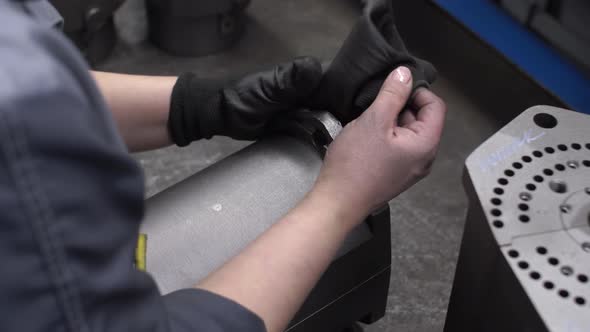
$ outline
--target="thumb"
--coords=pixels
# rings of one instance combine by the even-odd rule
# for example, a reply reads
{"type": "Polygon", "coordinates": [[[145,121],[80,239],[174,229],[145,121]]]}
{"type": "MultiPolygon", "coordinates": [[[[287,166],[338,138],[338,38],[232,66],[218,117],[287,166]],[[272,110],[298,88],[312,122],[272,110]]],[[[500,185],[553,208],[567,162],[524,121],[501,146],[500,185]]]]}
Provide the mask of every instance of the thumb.
{"type": "Polygon", "coordinates": [[[401,66],[394,70],[387,78],[381,88],[379,93],[367,112],[374,112],[374,113],[381,123],[390,126],[394,123],[399,114],[404,108],[411,94],[412,88],[412,75],[410,70],[406,67],[401,66]]]}

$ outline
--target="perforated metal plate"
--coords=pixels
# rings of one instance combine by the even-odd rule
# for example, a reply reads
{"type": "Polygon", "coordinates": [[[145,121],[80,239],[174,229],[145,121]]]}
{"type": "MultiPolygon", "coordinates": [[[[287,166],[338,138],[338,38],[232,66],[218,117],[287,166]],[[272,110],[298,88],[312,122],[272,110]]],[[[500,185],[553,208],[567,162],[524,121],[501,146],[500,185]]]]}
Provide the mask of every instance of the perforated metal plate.
{"type": "Polygon", "coordinates": [[[490,228],[512,270],[549,331],[590,331],[590,209],[590,116],[575,112],[546,106],[537,106],[526,111],[477,149],[467,160],[467,175],[484,212],[490,228]]]}

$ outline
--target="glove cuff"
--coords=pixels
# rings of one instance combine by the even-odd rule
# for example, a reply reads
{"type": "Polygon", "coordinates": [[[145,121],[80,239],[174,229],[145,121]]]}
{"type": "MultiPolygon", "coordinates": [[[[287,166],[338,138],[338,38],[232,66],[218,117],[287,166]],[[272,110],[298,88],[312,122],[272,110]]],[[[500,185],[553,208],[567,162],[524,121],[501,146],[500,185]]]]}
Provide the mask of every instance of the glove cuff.
{"type": "Polygon", "coordinates": [[[222,123],[219,117],[219,109],[221,102],[221,84],[211,80],[200,79],[194,73],[185,73],[180,75],[172,91],[171,102],[168,123],[168,130],[171,138],[174,143],[181,147],[187,146],[192,142],[201,139],[210,139],[220,131],[222,123]]]}

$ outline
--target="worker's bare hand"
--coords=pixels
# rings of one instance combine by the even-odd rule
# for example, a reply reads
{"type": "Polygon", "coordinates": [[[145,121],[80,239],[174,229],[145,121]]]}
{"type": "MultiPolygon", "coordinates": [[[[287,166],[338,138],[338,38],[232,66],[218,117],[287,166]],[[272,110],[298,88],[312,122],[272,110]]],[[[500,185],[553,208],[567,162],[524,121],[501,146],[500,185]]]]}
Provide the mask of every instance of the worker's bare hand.
{"type": "Polygon", "coordinates": [[[444,124],[446,107],[442,100],[427,89],[422,88],[417,91],[410,106],[414,111],[407,110],[402,112],[410,96],[412,88],[411,72],[402,66],[390,74],[376,99],[366,112],[347,126],[329,148],[324,165],[313,191],[324,195],[328,195],[338,202],[338,206],[343,213],[359,214],[361,218],[406,190],[429,173],[436,154],[444,124]]]}

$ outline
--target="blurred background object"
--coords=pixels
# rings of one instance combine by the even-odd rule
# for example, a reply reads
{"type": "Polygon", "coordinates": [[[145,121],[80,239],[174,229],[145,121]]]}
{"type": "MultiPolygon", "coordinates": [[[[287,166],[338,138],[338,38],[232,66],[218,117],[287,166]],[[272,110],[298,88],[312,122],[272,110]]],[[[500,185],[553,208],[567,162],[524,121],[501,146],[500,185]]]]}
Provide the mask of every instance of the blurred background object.
{"type": "MultiPolygon", "coordinates": [[[[201,56],[225,50],[235,44],[244,33],[245,27],[245,11],[251,0],[145,0],[145,7],[149,21],[149,37],[154,44],[171,54],[186,56],[201,56]]],[[[106,59],[110,54],[117,41],[117,34],[114,22],[115,11],[123,4],[125,0],[83,0],[74,2],[65,0],[51,0],[52,4],[56,7],[65,20],[64,32],[78,47],[83,53],[90,64],[94,65],[106,59]]]]}
{"type": "Polygon", "coordinates": [[[418,27],[412,17],[404,16],[399,17],[398,23],[402,33],[411,34],[407,38],[409,43],[413,42],[438,68],[447,72],[456,81],[460,81],[466,92],[496,107],[504,124],[529,107],[540,104],[554,105],[590,114],[590,75],[583,64],[588,62],[588,31],[580,21],[587,17],[588,5],[586,0],[547,1],[533,0],[522,1],[518,0],[501,2],[490,0],[435,0],[397,1],[393,2],[399,12],[420,13],[423,22],[429,22],[427,27],[418,27]],[[561,46],[569,45],[567,53],[561,46]]]}
{"type": "Polygon", "coordinates": [[[64,19],[64,32],[77,46],[82,52],[90,64],[95,64],[107,58],[110,54],[117,41],[117,37],[113,17],[114,13],[125,0],[80,0],[76,1],[62,0],[51,0],[51,2],[61,14],[64,19]]]}
{"type": "Polygon", "coordinates": [[[590,16],[590,2],[585,0],[498,0],[496,1],[523,25],[535,32],[578,64],[586,73],[590,75],[590,30],[586,21],[590,16]]]}
{"type": "Polygon", "coordinates": [[[199,56],[206,55],[226,49],[236,43],[239,38],[243,35],[245,27],[245,16],[244,11],[251,1],[248,0],[146,0],[147,10],[149,21],[150,40],[156,45],[172,54],[187,56],[199,56]]]}

